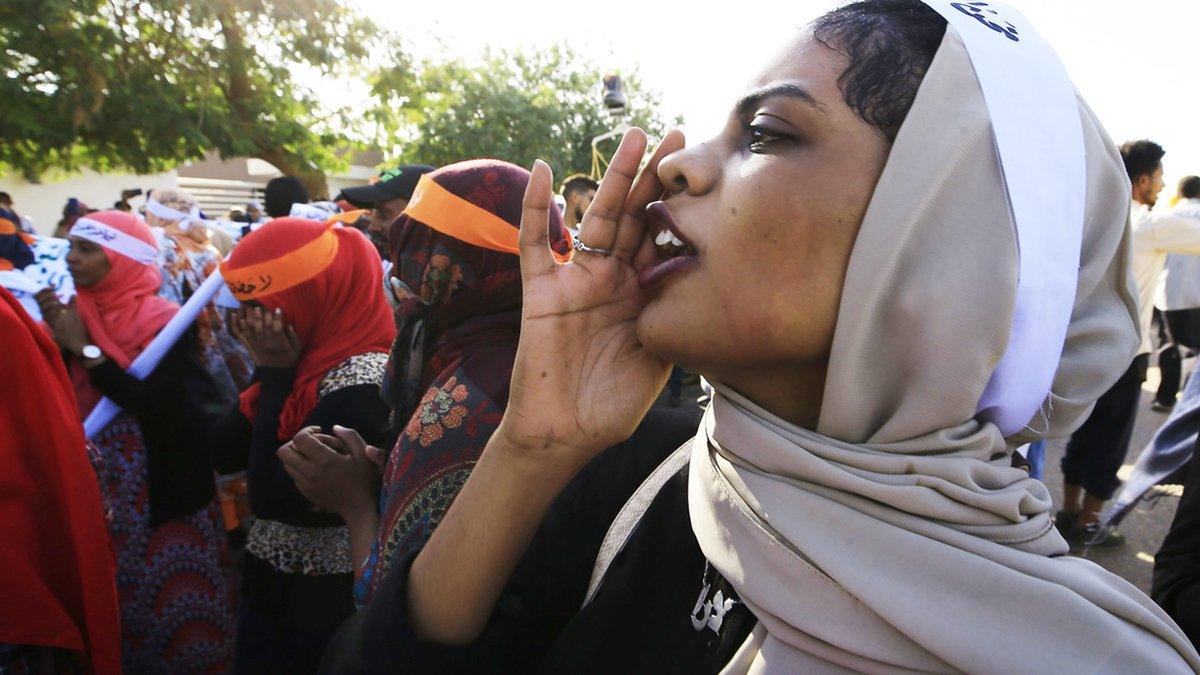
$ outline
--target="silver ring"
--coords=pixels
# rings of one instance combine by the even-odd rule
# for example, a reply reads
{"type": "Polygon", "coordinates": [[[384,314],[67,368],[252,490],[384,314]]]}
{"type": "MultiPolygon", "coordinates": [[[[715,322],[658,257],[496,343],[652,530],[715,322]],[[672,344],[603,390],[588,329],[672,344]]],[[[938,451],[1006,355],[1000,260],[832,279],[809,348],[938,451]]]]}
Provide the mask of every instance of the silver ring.
{"type": "Polygon", "coordinates": [[[584,245],[580,239],[575,239],[573,245],[574,249],[581,252],[593,254],[607,257],[612,255],[613,251],[609,249],[596,248],[584,245]]]}

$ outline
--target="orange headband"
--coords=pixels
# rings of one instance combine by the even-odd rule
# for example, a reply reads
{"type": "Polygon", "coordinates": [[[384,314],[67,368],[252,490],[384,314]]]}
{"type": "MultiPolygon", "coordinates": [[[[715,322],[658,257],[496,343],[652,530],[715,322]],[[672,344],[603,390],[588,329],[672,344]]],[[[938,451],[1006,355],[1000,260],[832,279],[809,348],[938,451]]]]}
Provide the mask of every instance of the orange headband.
{"type": "MultiPolygon", "coordinates": [[[[429,173],[420,178],[407,207],[403,212],[409,217],[438,231],[470,244],[491,250],[519,255],[518,229],[500,217],[452,193],[433,180],[429,173]]],[[[571,256],[552,251],[558,262],[566,262],[571,256]]]]}
{"type": "Polygon", "coordinates": [[[359,209],[335,214],[329,217],[325,220],[325,224],[337,224],[352,225],[370,211],[364,209],[359,209]]]}
{"type": "Polygon", "coordinates": [[[328,266],[337,255],[339,241],[331,227],[308,243],[277,258],[239,268],[233,268],[226,262],[221,264],[221,271],[227,285],[235,297],[240,301],[251,300],[282,291],[302,283],[314,277],[328,266]]]}

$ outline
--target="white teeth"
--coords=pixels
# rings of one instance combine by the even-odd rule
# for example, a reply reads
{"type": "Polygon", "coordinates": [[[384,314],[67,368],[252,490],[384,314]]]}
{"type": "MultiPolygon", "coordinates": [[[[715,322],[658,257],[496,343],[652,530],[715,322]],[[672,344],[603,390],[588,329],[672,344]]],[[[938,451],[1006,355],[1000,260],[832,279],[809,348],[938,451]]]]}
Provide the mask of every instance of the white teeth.
{"type": "Polygon", "coordinates": [[[685,243],[681,240],[669,229],[664,229],[655,237],[655,244],[659,246],[664,246],[670,244],[681,248],[685,246],[685,243]]]}

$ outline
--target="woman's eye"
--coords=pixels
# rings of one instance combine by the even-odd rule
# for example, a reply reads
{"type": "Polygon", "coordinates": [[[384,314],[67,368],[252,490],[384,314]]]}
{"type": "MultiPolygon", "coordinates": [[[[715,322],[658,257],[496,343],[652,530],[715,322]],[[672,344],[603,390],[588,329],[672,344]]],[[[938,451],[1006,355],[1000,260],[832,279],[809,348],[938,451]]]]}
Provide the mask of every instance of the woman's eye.
{"type": "Polygon", "coordinates": [[[779,142],[789,140],[789,136],[759,124],[752,123],[747,125],[746,130],[748,144],[747,146],[750,151],[756,153],[763,153],[768,151],[771,146],[779,142]]]}

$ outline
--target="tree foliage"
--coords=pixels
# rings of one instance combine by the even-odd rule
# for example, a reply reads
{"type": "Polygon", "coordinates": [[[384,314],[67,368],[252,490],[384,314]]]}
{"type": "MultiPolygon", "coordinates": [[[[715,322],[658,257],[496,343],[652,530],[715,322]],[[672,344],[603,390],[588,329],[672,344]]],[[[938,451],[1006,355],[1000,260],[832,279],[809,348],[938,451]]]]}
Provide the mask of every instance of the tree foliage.
{"type": "MultiPolygon", "coordinates": [[[[404,59],[377,72],[371,84],[379,105],[371,114],[381,132],[383,147],[395,147],[400,160],[441,165],[465,159],[484,157],[500,158],[528,168],[537,157],[549,162],[557,176],[588,171],[591,166],[591,139],[613,128],[613,122],[601,105],[603,71],[563,44],[544,49],[486,51],[480,59],[427,60],[415,66],[404,59]]],[[[646,130],[652,136],[662,136],[666,128],[657,93],[645,89],[635,71],[621,73],[629,99],[627,121],[646,130]]]]}
{"type": "MultiPolygon", "coordinates": [[[[537,157],[550,161],[558,176],[591,168],[591,139],[613,127],[600,104],[602,70],[563,45],[538,50],[486,51],[480,59],[427,60],[415,65],[398,45],[340,0],[0,0],[0,158],[0,167],[35,177],[48,169],[162,171],[216,150],[223,157],[257,157],[305,181],[313,194],[325,193],[324,170],[344,167],[344,151],[364,141],[376,141],[390,158],[442,164],[489,155],[527,166],[537,157]],[[348,100],[334,106],[301,84],[319,78],[362,83],[366,72],[372,100],[348,100]],[[372,57],[389,65],[372,71],[372,57]]],[[[628,121],[658,136],[665,130],[656,93],[643,89],[636,72],[623,72],[630,100],[628,121]]]]}
{"type": "Polygon", "coordinates": [[[32,177],[49,168],[131,169],[142,173],[167,169],[216,149],[223,156],[259,157],[325,191],[322,169],[343,165],[337,151],[346,147],[344,111],[332,110],[296,82],[291,73],[306,70],[332,75],[359,64],[377,35],[370,24],[335,0],[3,0],[0,4],[0,100],[5,101],[0,119],[0,163],[32,177]]]}

